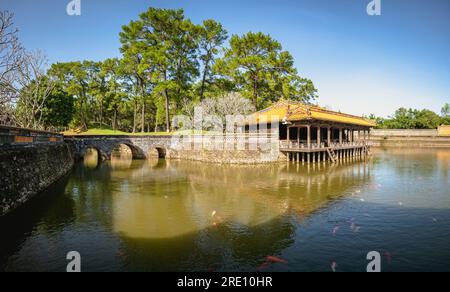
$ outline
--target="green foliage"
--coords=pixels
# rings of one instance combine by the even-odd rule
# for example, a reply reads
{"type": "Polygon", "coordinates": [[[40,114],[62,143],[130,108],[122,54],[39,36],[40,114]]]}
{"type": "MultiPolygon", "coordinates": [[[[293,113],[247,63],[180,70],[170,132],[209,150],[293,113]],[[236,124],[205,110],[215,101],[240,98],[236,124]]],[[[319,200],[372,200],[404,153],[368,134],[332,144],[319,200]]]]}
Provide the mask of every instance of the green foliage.
{"type": "Polygon", "coordinates": [[[220,49],[228,37],[228,34],[224,27],[219,23],[213,20],[205,20],[202,27],[200,27],[200,42],[199,47],[200,59],[202,63],[203,69],[202,78],[199,85],[199,98],[201,102],[205,96],[205,94],[212,93],[214,96],[214,87],[215,77],[214,73],[212,69],[214,67],[216,58],[219,53],[220,53],[220,49]]]}
{"type": "Polygon", "coordinates": [[[450,104],[448,103],[447,103],[442,107],[441,112],[442,117],[447,118],[445,117],[450,117],[450,104]]]}
{"type": "MultiPolygon", "coordinates": [[[[119,36],[121,45],[120,49],[122,56],[118,59],[108,59],[101,62],[81,61],[53,64],[48,72],[49,78],[56,81],[59,88],[73,99],[72,119],[70,125],[85,131],[92,126],[99,128],[107,127],[128,132],[170,130],[170,121],[172,116],[185,112],[185,103],[192,107],[205,99],[226,96],[231,92],[236,92],[253,101],[255,107],[261,108],[281,98],[308,102],[316,97],[316,89],[311,81],[300,77],[294,67],[294,60],[290,53],[282,50],[281,43],[262,33],[249,33],[241,37],[235,35],[231,38],[229,48],[223,48],[229,36],[226,30],[218,21],[208,19],[197,25],[185,16],[183,10],[149,8],[135,20],[123,26],[119,36]]],[[[54,120],[46,118],[49,123],[66,124],[66,120],[56,116],[54,120]]]]}
{"type": "Polygon", "coordinates": [[[294,61],[292,56],[288,51],[283,51],[280,43],[272,38],[268,35],[261,33],[254,33],[250,32],[242,36],[232,35],[230,42],[230,47],[226,50],[223,58],[217,61],[215,69],[223,78],[228,79],[233,86],[235,91],[240,91],[246,97],[251,98],[254,105],[258,110],[281,98],[295,100],[308,101],[315,98],[316,90],[310,80],[299,77],[297,71],[294,66],[294,61]]]}
{"type": "Polygon", "coordinates": [[[386,118],[377,117],[373,114],[367,117],[377,123],[377,128],[384,129],[436,129],[440,125],[444,124],[448,124],[450,119],[447,117],[441,117],[433,111],[426,109],[421,110],[413,109],[399,108],[392,117],[385,119],[386,118]]]}
{"type": "Polygon", "coordinates": [[[74,112],[74,99],[72,95],[68,94],[60,88],[56,87],[52,92],[47,98],[44,104],[43,111],[42,122],[46,128],[57,127],[67,127],[72,120],[74,112]]]}

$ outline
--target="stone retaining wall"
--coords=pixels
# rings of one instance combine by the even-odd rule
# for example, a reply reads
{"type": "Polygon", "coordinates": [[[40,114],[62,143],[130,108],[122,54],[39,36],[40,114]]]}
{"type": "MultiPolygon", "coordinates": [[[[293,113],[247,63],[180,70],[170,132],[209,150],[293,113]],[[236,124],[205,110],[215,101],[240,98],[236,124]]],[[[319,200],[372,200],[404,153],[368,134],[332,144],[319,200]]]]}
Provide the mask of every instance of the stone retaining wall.
{"type": "Polygon", "coordinates": [[[373,146],[378,147],[390,147],[413,148],[450,148],[450,137],[444,137],[438,136],[438,130],[372,130],[370,138],[373,146]]]}
{"type": "Polygon", "coordinates": [[[3,216],[28,201],[36,195],[47,188],[70,171],[74,164],[73,151],[68,144],[61,142],[62,143],[0,146],[0,216],[3,216]]]}

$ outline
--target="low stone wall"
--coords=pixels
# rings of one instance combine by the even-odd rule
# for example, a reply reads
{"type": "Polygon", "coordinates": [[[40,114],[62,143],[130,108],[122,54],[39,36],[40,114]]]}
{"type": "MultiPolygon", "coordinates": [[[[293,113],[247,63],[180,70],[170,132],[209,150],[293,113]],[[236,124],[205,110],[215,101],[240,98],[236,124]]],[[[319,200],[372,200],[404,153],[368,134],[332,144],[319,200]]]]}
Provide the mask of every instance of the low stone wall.
{"type": "Polygon", "coordinates": [[[374,147],[386,147],[409,148],[450,148],[450,137],[444,137],[438,136],[438,130],[372,130],[370,138],[371,142],[374,147]]]}
{"type": "Polygon", "coordinates": [[[226,164],[260,164],[271,163],[279,161],[286,161],[286,156],[280,153],[278,149],[264,149],[260,148],[256,150],[205,150],[207,149],[199,150],[171,150],[167,158],[173,159],[188,160],[205,162],[209,163],[226,164]]]}
{"type": "Polygon", "coordinates": [[[61,142],[62,143],[54,143],[23,145],[0,146],[0,172],[1,176],[0,183],[0,216],[3,216],[28,201],[36,195],[47,188],[70,171],[74,163],[73,152],[69,145],[61,142]]]}
{"type": "Polygon", "coordinates": [[[434,137],[438,136],[438,131],[433,129],[429,130],[430,129],[375,129],[371,130],[371,136],[388,137],[434,137]]]}

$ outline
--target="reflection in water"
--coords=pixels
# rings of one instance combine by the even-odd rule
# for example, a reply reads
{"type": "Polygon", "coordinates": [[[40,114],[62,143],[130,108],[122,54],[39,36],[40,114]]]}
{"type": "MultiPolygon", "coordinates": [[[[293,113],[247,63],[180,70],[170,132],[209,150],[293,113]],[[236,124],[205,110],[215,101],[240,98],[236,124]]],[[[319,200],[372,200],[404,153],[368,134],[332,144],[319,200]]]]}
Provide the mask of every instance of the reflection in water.
{"type": "Polygon", "coordinates": [[[392,262],[383,266],[383,271],[449,271],[450,253],[450,194],[449,176],[450,150],[375,150],[372,161],[331,166],[304,166],[293,164],[250,166],[228,166],[190,162],[157,160],[133,161],[128,149],[124,148],[112,155],[112,160],[91,168],[79,163],[66,181],[40,199],[32,202],[8,220],[0,220],[2,239],[0,246],[0,270],[15,271],[65,271],[67,251],[76,250],[83,255],[83,271],[255,271],[269,254],[288,259],[288,263],[267,266],[264,271],[330,271],[330,263],[336,262],[340,271],[365,271],[367,251],[376,250],[392,255],[392,262]]]}
{"type": "Polygon", "coordinates": [[[114,149],[113,150],[111,156],[111,165],[112,169],[129,169],[131,166],[133,158],[132,150],[126,145],[121,144],[114,149]]]}
{"type": "MultiPolygon", "coordinates": [[[[330,169],[314,170],[303,167],[290,171],[285,165],[259,166],[222,166],[198,163],[172,162],[162,168],[150,168],[146,163],[130,172],[128,182],[113,192],[113,219],[115,231],[132,238],[144,238],[148,239],[171,238],[193,233],[220,224],[231,226],[235,228],[250,227],[264,224],[288,213],[292,213],[301,218],[345,194],[352,188],[365,183],[371,178],[366,164],[357,164],[349,166],[341,166],[330,169]]],[[[117,173],[112,172],[113,179],[117,173]]]]}
{"type": "Polygon", "coordinates": [[[85,167],[90,168],[97,168],[99,163],[99,153],[96,149],[90,148],[88,148],[83,158],[83,163],[85,167]]]}

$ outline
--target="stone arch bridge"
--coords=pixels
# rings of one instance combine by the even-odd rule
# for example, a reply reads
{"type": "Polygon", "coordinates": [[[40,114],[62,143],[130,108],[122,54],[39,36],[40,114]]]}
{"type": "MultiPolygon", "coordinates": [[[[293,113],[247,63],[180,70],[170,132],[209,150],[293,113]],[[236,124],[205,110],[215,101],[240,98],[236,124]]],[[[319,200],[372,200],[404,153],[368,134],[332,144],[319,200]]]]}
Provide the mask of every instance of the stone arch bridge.
{"type": "Polygon", "coordinates": [[[229,136],[217,135],[195,135],[191,136],[183,135],[176,135],[156,136],[149,135],[145,136],[65,136],[64,141],[70,144],[74,152],[76,158],[83,158],[88,149],[94,149],[98,151],[100,159],[105,160],[109,160],[114,150],[121,145],[125,145],[129,147],[133,155],[133,159],[156,158],[179,159],[228,164],[251,164],[270,163],[279,161],[281,156],[285,162],[285,156],[280,155],[278,137],[269,139],[264,135],[260,136],[256,135],[233,135],[229,136]]]}
{"type": "Polygon", "coordinates": [[[71,145],[76,157],[81,158],[83,157],[88,149],[93,149],[97,150],[102,160],[110,160],[113,151],[120,145],[125,145],[129,147],[133,155],[133,159],[143,159],[151,157],[170,158],[171,151],[174,147],[173,136],[65,136],[64,140],[71,145]]]}

